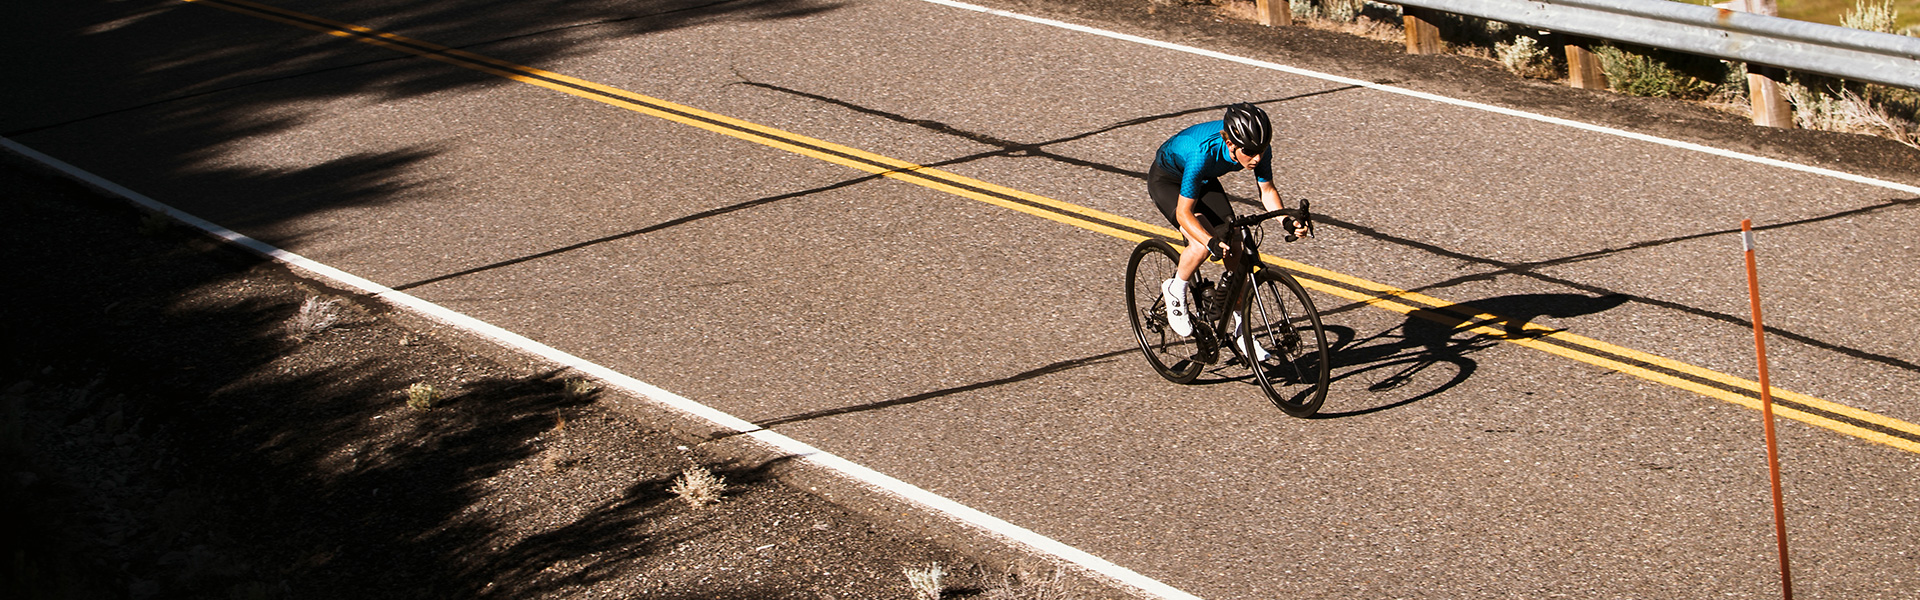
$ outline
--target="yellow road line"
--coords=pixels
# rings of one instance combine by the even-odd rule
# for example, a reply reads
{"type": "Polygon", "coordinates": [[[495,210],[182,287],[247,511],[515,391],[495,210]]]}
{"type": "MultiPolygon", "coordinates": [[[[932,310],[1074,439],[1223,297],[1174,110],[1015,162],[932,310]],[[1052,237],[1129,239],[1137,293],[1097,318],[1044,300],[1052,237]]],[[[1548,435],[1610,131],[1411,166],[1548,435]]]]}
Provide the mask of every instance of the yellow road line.
{"type": "MultiPolygon", "coordinates": [[[[371,44],[526,83],[960,196],[1134,242],[1150,238],[1180,240],[1179,234],[1170,229],[837,144],[780,130],[601,84],[414,39],[244,0],[185,0],[371,44]]],[[[1529,323],[1522,326],[1519,335],[1489,324],[1505,322],[1501,316],[1478,312],[1455,303],[1269,255],[1268,262],[1302,275],[1302,284],[1323,293],[1397,312],[1462,326],[1464,331],[1483,334],[1545,352],[1755,409],[1759,408],[1758,383],[1644,352],[1529,323]]],[[[1784,403],[1776,408],[1778,415],[1911,452],[1920,453],[1920,426],[1776,387],[1772,394],[1784,403]]]]}

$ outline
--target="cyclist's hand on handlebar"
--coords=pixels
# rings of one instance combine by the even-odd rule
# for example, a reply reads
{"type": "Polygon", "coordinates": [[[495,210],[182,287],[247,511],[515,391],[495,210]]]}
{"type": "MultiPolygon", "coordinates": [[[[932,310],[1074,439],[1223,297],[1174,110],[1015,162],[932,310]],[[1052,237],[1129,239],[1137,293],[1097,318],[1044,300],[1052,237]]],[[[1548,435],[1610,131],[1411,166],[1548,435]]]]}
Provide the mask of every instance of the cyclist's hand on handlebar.
{"type": "Polygon", "coordinates": [[[1300,237],[1313,237],[1313,221],[1310,210],[1309,199],[1301,198],[1298,210],[1288,210],[1281,223],[1283,229],[1286,233],[1286,242],[1294,242],[1300,237]]]}
{"type": "Polygon", "coordinates": [[[1312,225],[1309,220],[1298,218],[1290,215],[1282,218],[1282,228],[1286,233],[1287,241],[1293,241],[1300,237],[1313,237],[1312,225]]]}

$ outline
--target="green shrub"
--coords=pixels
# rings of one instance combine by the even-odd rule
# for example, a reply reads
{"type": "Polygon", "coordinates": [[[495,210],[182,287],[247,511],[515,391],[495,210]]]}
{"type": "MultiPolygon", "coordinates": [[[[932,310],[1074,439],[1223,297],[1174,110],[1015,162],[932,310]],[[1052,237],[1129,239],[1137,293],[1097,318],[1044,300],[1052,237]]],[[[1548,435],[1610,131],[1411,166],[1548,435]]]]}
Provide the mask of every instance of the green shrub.
{"type": "Polygon", "coordinates": [[[1727,80],[1726,65],[1720,61],[1659,50],[1634,51],[1611,45],[1595,47],[1612,90],[1636,96],[1672,98],[1686,100],[1704,100],[1720,88],[1716,82],[1727,80]]]}
{"type": "Polygon", "coordinates": [[[564,392],[567,397],[573,399],[579,399],[588,397],[598,391],[599,387],[593,381],[580,377],[567,378],[564,382],[564,392]]]}
{"type": "Polygon", "coordinates": [[[424,411],[431,410],[440,401],[441,394],[433,385],[423,382],[419,382],[411,385],[406,389],[407,401],[408,406],[417,410],[424,411]]]}

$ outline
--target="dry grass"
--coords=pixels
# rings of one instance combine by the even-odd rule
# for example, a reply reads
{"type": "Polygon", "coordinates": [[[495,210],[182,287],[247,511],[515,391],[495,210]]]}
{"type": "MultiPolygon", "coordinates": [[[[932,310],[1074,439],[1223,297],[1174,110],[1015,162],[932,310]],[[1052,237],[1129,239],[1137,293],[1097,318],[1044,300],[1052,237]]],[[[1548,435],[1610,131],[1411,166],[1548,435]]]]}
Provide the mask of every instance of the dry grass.
{"type": "MultiPolygon", "coordinates": [[[[1795,82],[1784,87],[1792,105],[1797,125],[1806,128],[1885,137],[1920,149],[1920,92],[1868,85],[1806,84],[1795,82]]],[[[1851,8],[1840,12],[1838,21],[1841,26],[1884,33],[1920,35],[1920,27],[1913,24],[1914,19],[1902,16],[1900,7],[1920,8],[1920,3],[1912,0],[1854,0],[1851,8]]]]}
{"type": "Polygon", "coordinates": [[[942,580],[944,572],[939,564],[935,563],[925,568],[903,568],[903,573],[916,600],[940,600],[944,590],[942,580]]]}
{"type": "Polygon", "coordinates": [[[1358,21],[1362,16],[1367,4],[1365,0],[1321,0],[1317,2],[1305,2],[1293,3],[1289,6],[1295,14],[1340,23],[1353,23],[1358,21]]]}
{"type": "Polygon", "coordinates": [[[586,462],[584,457],[575,457],[569,449],[567,438],[569,421],[565,415],[556,413],[554,426],[536,439],[545,447],[540,464],[542,471],[549,473],[556,473],[569,470],[579,466],[586,462]]]}
{"type": "MultiPolygon", "coordinates": [[[[1325,8],[1310,2],[1296,1],[1290,4],[1295,26],[1345,33],[1382,41],[1404,44],[1404,32],[1402,26],[1396,22],[1386,22],[1361,14],[1367,7],[1365,0],[1328,0],[1325,8]]],[[[1256,3],[1251,1],[1227,0],[1219,4],[1216,10],[1224,16],[1244,21],[1259,22],[1256,3]]],[[[1382,12],[1389,8],[1385,5],[1377,5],[1382,12]]]]}
{"type": "Polygon", "coordinates": [[[1401,23],[1389,21],[1381,21],[1363,16],[1351,22],[1341,22],[1328,20],[1310,19],[1305,22],[1308,27],[1345,33],[1371,39],[1399,44],[1405,44],[1405,30],[1401,23]]]}
{"type": "Polygon", "coordinates": [[[670,487],[669,491],[691,506],[698,508],[703,507],[719,502],[728,487],[723,478],[700,466],[694,466],[683,472],[670,487]]]}
{"type": "Polygon", "coordinates": [[[1887,102],[1875,103],[1852,89],[1844,88],[1819,91],[1798,83],[1783,85],[1793,107],[1796,124],[1803,128],[1879,136],[1889,138],[1909,146],[1920,148],[1920,124],[1908,117],[1897,115],[1890,110],[1887,102]]]}
{"type": "Polygon", "coordinates": [[[988,600],[1070,600],[1074,597],[1067,588],[1060,572],[1056,570],[1049,576],[1043,577],[1022,571],[1004,573],[999,584],[990,587],[983,596],[988,600]]]}
{"type": "Polygon", "coordinates": [[[1256,3],[1249,1],[1230,0],[1217,6],[1216,11],[1223,15],[1238,20],[1254,22],[1260,22],[1260,17],[1256,3]]]}
{"type": "MultiPolygon", "coordinates": [[[[1795,0],[1791,2],[1779,2],[1780,15],[1785,18],[1836,25],[1841,25],[1843,15],[1857,8],[1856,0],[1795,0]]],[[[1896,26],[1901,28],[1920,26],[1920,0],[1893,0],[1887,4],[1902,14],[1896,20],[1896,26]]]]}
{"type": "Polygon", "coordinates": [[[306,299],[295,314],[286,324],[287,333],[290,338],[296,341],[304,341],[329,329],[340,322],[341,318],[338,300],[325,299],[315,296],[306,299]]]}

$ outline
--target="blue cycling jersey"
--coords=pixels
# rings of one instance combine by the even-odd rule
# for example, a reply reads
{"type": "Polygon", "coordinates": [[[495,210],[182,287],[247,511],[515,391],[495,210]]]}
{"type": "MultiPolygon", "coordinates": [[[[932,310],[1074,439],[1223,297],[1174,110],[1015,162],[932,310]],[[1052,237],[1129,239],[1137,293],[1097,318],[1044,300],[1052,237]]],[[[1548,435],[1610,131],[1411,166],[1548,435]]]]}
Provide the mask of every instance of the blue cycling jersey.
{"type": "MultiPolygon", "coordinates": [[[[1178,175],[1180,179],[1180,196],[1199,200],[1201,188],[1224,174],[1242,170],[1242,166],[1231,157],[1231,152],[1221,134],[1224,121],[1213,121],[1194,125],[1176,134],[1160,146],[1154,164],[1164,172],[1178,175]]],[[[1253,172],[1258,182],[1272,181],[1271,167],[1272,149],[1270,146],[1253,172]]]]}

